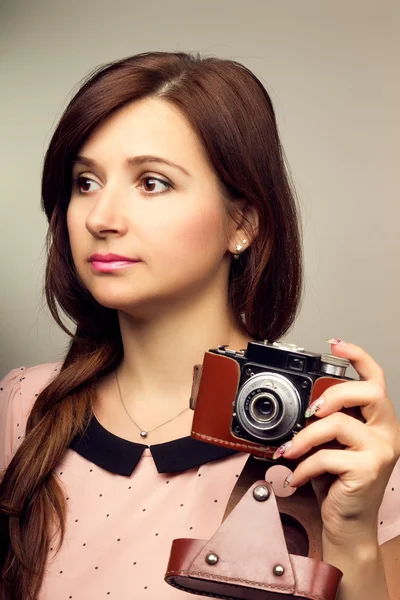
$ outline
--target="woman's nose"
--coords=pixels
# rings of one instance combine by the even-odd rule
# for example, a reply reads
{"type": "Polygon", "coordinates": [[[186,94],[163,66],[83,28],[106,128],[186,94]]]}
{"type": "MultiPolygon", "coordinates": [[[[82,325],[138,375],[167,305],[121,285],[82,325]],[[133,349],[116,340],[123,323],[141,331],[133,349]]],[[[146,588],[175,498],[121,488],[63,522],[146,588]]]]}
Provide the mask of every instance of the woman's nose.
{"type": "Polygon", "coordinates": [[[86,227],[91,234],[95,236],[103,236],[107,234],[114,233],[122,234],[127,230],[126,199],[123,197],[128,193],[115,186],[113,188],[103,189],[95,204],[86,219],[86,227]]]}

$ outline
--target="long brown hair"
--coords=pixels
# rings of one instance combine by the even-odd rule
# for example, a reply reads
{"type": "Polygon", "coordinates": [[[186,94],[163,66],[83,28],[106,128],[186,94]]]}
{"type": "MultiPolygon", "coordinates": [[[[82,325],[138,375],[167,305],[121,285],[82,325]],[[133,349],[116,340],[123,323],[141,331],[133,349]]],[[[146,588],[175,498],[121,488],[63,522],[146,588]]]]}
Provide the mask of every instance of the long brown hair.
{"type": "Polygon", "coordinates": [[[4,473],[0,489],[0,558],[1,600],[29,600],[37,598],[43,578],[53,529],[59,533],[58,551],[63,541],[67,508],[63,492],[53,471],[67,450],[74,436],[83,433],[91,417],[96,380],[117,367],[124,355],[116,310],[102,307],[86,289],[76,273],[72,259],[66,222],[66,214],[71,191],[71,165],[82,144],[107,117],[130,102],[146,97],[163,97],[182,111],[199,137],[218,177],[222,190],[233,207],[237,198],[244,198],[256,208],[259,216],[258,235],[249,248],[232,263],[229,285],[230,298],[238,320],[244,321],[248,335],[256,339],[274,341],[288,331],[296,316],[302,292],[302,257],[299,212],[286,169],[273,107],[267,91],[253,73],[240,63],[193,53],[149,52],[115,61],[97,68],[89,74],[65,110],[56,128],[45,156],[42,180],[42,206],[50,223],[46,239],[48,255],[45,285],[46,301],[55,320],[71,339],[62,367],[55,377],[38,396],[28,418],[25,438],[4,473]],[[76,324],[75,332],[70,332],[61,320],[60,309],[76,324]]]}

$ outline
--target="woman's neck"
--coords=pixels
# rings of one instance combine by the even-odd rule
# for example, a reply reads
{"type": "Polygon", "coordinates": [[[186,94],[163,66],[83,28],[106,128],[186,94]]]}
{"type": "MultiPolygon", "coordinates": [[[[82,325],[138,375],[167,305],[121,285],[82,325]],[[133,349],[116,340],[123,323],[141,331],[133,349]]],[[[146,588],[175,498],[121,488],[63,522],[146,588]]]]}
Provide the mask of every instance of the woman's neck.
{"type": "Polygon", "coordinates": [[[149,434],[144,443],[151,444],[167,441],[189,435],[193,414],[190,409],[162,427],[158,427],[188,407],[193,378],[193,365],[203,363],[204,353],[225,343],[235,350],[246,348],[250,339],[236,321],[233,311],[216,306],[212,303],[170,314],[166,317],[139,323],[125,313],[119,313],[120,326],[124,349],[124,358],[117,370],[118,381],[123,400],[122,404],[115,373],[111,373],[99,382],[94,407],[98,419],[105,428],[122,438],[142,443],[139,429],[156,429],[149,434]],[[136,427],[127,415],[126,410],[137,424],[136,427]]]}
{"type": "Polygon", "coordinates": [[[124,347],[124,358],[118,369],[118,378],[124,391],[124,400],[127,408],[135,406],[138,411],[142,405],[151,404],[154,410],[162,410],[166,403],[170,406],[169,413],[179,409],[190,396],[193,374],[193,365],[203,363],[204,352],[225,343],[236,350],[247,347],[247,342],[251,340],[237,321],[232,310],[227,307],[216,306],[216,299],[207,302],[199,303],[198,307],[190,306],[149,321],[139,323],[125,313],[120,313],[120,323],[122,339],[124,347]]]}

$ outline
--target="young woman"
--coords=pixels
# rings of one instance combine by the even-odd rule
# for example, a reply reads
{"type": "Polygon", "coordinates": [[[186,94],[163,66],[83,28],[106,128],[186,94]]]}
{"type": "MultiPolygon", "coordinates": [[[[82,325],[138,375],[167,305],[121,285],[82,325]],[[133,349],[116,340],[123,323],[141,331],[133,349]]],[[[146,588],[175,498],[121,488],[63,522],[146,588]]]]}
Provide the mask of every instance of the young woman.
{"type": "MultiPolygon", "coordinates": [[[[273,108],[266,90],[250,71],[236,62],[191,54],[151,52],[101,66],[88,77],[66,109],[54,133],[45,158],[42,185],[43,205],[49,224],[45,294],[54,319],[72,338],[63,361],[10,371],[0,384],[0,466],[4,471],[0,489],[1,599],[173,599],[193,597],[163,582],[172,538],[185,537],[208,539],[220,525],[226,503],[248,455],[198,442],[190,437],[192,414],[188,407],[194,365],[202,363],[204,352],[225,343],[238,350],[254,339],[274,341],[288,331],[296,315],[302,288],[299,216],[286,173],[273,108]],[[70,333],[60,318],[60,309],[77,325],[70,333]]],[[[383,370],[360,347],[333,340],[332,353],[351,360],[362,380],[338,385],[327,391],[316,422],[299,433],[284,456],[292,459],[336,437],[347,449],[318,451],[297,466],[291,485],[300,486],[326,472],[338,476],[330,487],[320,492],[324,559],[343,571],[339,600],[399,599],[400,579],[395,565],[400,556],[399,473],[399,424],[385,388],[383,370]],[[362,423],[338,411],[343,407],[360,406],[366,422],[362,423]]]]}

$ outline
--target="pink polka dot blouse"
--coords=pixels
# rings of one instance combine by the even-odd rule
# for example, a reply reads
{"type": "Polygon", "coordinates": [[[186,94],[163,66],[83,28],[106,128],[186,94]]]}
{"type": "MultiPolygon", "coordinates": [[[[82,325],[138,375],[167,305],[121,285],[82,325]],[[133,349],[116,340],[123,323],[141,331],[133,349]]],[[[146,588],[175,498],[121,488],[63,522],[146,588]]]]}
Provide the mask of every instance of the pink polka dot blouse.
{"type": "MultiPolygon", "coordinates": [[[[193,595],[173,588],[164,581],[172,540],[178,538],[209,539],[221,523],[230,494],[249,455],[206,444],[188,437],[149,447],[120,438],[109,432],[94,417],[84,437],[74,440],[54,471],[64,489],[68,507],[65,538],[59,554],[55,554],[56,538],[51,548],[39,600],[99,600],[103,599],[133,600],[176,600],[193,599],[193,595]]],[[[27,368],[23,367],[13,369],[0,382],[0,470],[6,468],[23,439],[27,417],[37,396],[62,366],[60,362],[27,368]]],[[[400,534],[400,464],[399,460],[388,484],[378,517],[378,538],[380,545],[400,534]]]]}

